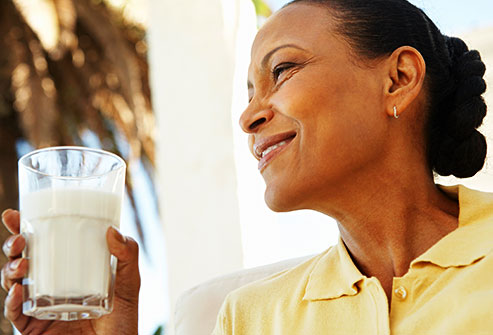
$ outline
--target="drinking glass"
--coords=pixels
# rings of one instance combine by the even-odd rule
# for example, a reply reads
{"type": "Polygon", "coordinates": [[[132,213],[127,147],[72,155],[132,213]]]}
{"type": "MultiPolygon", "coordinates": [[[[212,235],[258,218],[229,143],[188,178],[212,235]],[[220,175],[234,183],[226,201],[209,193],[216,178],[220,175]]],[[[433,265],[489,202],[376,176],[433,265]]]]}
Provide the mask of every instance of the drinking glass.
{"type": "Polygon", "coordinates": [[[106,231],[110,226],[119,227],[125,179],[125,162],[118,156],[108,152],[84,147],[50,147],[29,153],[19,159],[19,189],[21,224],[21,234],[26,238],[26,246],[22,256],[28,259],[28,275],[23,280],[23,313],[40,319],[55,320],[73,320],[97,318],[112,311],[117,259],[109,253],[106,241],[106,231]]]}

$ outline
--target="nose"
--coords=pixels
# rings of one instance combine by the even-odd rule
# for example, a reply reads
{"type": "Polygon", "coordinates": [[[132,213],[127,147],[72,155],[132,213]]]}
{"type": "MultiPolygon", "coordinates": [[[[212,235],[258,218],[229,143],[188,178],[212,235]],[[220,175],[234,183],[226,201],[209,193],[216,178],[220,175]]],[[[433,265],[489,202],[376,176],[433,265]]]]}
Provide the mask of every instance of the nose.
{"type": "Polygon", "coordinates": [[[254,133],[263,125],[268,123],[274,116],[274,112],[269,108],[260,109],[256,109],[251,105],[243,112],[240,118],[240,125],[243,131],[249,134],[254,133]]]}

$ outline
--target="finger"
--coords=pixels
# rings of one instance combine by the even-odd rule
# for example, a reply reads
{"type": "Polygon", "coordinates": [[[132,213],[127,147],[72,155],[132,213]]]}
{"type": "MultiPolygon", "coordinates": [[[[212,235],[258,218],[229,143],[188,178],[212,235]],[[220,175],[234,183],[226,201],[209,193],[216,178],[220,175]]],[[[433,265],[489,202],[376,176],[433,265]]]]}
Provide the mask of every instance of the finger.
{"type": "Polygon", "coordinates": [[[2,220],[6,228],[13,234],[19,234],[20,230],[20,214],[18,211],[11,209],[6,209],[2,214],[2,220]]]}
{"type": "Polygon", "coordinates": [[[22,286],[17,283],[9,290],[9,293],[5,301],[5,306],[4,313],[5,317],[9,320],[15,325],[18,330],[22,332],[26,326],[28,321],[28,317],[22,314],[22,286]]]}
{"type": "Polygon", "coordinates": [[[9,291],[15,283],[20,283],[27,272],[28,268],[28,260],[21,258],[6,263],[2,269],[1,274],[1,285],[4,290],[9,291]]]}
{"type": "Polygon", "coordinates": [[[23,302],[22,295],[22,285],[17,283],[9,290],[9,293],[5,301],[4,312],[5,317],[12,322],[17,329],[21,333],[40,333],[47,329],[51,322],[52,321],[47,321],[35,320],[27,316],[22,313],[22,306],[23,302]],[[33,331],[35,328],[36,332],[33,331]]]}
{"type": "Polygon", "coordinates": [[[115,295],[130,302],[137,304],[138,300],[140,285],[140,277],[138,264],[139,248],[136,241],[129,237],[124,237],[119,231],[112,227],[107,230],[107,241],[110,252],[118,259],[116,280],[115,285],[115,295]]]}
{"type": "Polygon", "coordinates": [[[21,254],[26,245],[24,237],[21,235],[13,235],[8,238],[3,245],[2,249],[3,249],[4,254],[11,259],[15,258],[20,257],[21,254]]]}

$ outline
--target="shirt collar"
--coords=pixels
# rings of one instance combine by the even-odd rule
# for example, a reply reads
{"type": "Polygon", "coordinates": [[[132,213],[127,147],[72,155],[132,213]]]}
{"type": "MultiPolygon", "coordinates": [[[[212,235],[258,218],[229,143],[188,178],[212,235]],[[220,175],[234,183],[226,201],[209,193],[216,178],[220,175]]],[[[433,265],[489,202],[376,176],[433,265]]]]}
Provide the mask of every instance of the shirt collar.
{"type": "Polygon", "coordinates": [[[492,235],[493,237],[493,193],[486,193],[470,189],[462,185],[439,187],[452,198],[458,199],[459,203],[459,223],[458,228],[441,239],[433,246],[411,263],[411,268],[423,265],[423,263],[431,263],[444,268],[462,266],[467,266],[484,257],[493,250],[492,235]]]}
{"type": "MultiPolygon", "coordinates": [[[[412,262],[410,267],[416,267],[428,263],[432,263],[441,267],[466,266],[482,258],[493,250],[491,239],[493,235],[493,193],[486,193],[469,189],[462,185],[450,186],[438,186],[449,196],[459,200],[459,224],[458,228],[440,240],[427,251],[412,262]]],[[[344,296],[356,295],[359,290],[357,283],[367,278],[360,273],[354,264],[341,238],[339,238],[338,244],[324,252],[310,273],[303,300],[315,300],[334,299],[344,296]]]]}
{"type": "Polygon", "coordinates": [[[310,274],[303,300],[311,300],[334,299],[343,296],[349,296],[356,295],[358,291],[357,283],[365,278],[356,267],[352,261],[344,244],[340,237],[339,242],[336,246],[332,247],[322,255],[314,267],[310,274]]]}

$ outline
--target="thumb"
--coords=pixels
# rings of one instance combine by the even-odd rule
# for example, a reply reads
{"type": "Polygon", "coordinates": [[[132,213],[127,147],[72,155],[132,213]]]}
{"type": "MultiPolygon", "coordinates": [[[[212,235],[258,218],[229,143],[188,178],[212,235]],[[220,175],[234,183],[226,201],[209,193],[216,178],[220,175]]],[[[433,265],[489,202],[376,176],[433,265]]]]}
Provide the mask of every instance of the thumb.
{"type": "Polygon", "coordinates": [[[138,303],[138,299],[141,280],[140,277],[138,264],[139,248],[136,241],[129,237],[124,237],[118,230],[113,227],[110,227],[107,232],[107,241],[110,253],[114,255],[118,259],[117,266],[117,272],[115,282],[115,296],[132,303],[138,303]]]}

